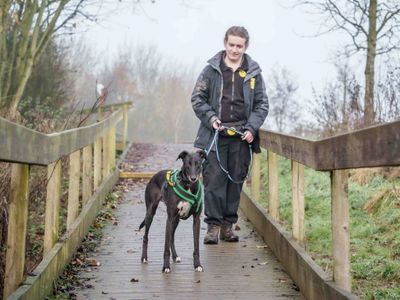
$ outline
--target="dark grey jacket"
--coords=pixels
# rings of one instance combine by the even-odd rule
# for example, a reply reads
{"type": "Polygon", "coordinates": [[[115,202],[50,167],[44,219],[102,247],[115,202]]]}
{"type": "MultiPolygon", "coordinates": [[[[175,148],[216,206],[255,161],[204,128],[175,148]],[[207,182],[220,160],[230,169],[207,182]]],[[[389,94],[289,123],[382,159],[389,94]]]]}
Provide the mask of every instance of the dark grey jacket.
{"type": "MultiPolygon", "coordinates": [[[[197,136],[193,146],[203,149],[207,149],[211,143],[213,138],[213,131],[212,124],[216,118],[221,119],[221,112],[220,107],[222,96],[222,88],[223,80],[220,65],[221,58],[225,51],[220,51],[208,61],[209,64],[203,69],[197,81],[192,94],[191,101],[194,112],[201,121],[197,136]]],[[[265,86],[259,66],[249,55],[245,54],[248,64],[248,70],[243,83],[243,89],[244,99],[247,115],[247,121],[244,128],[252,133],[255,138],[253,145],[253,150],[258,153],[260,150],[259,145],[258,130],[262,125],[268,113],[269,106],[265,86]]]]}

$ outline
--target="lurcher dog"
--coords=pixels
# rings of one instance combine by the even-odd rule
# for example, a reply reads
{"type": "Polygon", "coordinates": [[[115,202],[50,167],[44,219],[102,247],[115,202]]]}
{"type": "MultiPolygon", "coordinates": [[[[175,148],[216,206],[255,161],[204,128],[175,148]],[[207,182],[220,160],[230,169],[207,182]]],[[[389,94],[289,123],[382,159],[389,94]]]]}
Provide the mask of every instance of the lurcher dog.
{"type": "Polygon", "coordinates": [[[142,263],[148,263],[148,258],[147,251],[149,230],[158,206],[161,200],[166,204],[167,210],[167,217],[165,237],[163,272],[167,273],[171,272],[170,261],[170,256],[172,251],[172,258],[174,262],[180,262],[181,260],[176,251],[174,242],[175,236],[175,231],[179,223],[180,219],[186,219],[193,215],[193,229],[194,247],[193,258],[194,268],[196,272],[202,272],[203,268],[200,263],[199,245],[200,225],[200,215],[202,210],[203,194],[200,178],[202,170],[202,162],[207,156],[206,152],[202,150],[191,153],[182,150],[177,159],[182,159],[183,163],[181,169],[173,172],[166,170],[159,171],[150,180],[146,187],[145,192],[146,215],[143,221],[140,225],[139,229],[145,227],[145,231],[143,239],[142,255],[141,259],[142,263]]]}

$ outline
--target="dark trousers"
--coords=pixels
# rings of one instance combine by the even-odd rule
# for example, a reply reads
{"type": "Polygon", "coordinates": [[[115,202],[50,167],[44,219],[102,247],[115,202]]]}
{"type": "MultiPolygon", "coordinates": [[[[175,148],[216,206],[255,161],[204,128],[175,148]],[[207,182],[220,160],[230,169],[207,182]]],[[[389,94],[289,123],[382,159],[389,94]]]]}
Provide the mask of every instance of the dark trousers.
{"type": "MultiPolygon", "coordinates": [[[[220,225],[225,221],[233,224],[237,222],[238,217],[237,213],[239,205],[241,192],[243,183],[235,183],[228,179],[227,175],[220,168],[215,151],[211,151],[208,156],[207,160],[205,161],[203,170],[204,188],[205,213],[206,217],[204,221],[208,224],[220,225]]],[[[218,150],[221,164],[229,173],[234,180],[243,181],[247,173],[250,161],[250,153],[248,143],[243,141],[239,138],[235,137],[218,137],[218,150]]]]}

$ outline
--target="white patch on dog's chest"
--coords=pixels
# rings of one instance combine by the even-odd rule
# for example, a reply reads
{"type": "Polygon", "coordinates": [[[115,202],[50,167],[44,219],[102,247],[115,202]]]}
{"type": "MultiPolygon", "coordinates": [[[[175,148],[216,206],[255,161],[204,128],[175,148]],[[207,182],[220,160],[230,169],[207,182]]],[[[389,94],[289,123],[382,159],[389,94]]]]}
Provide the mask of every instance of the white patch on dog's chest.
{"type": "Polygon", "coordinates": [[[177,206],[180,218],[188,216],[191,209],[191,204],[189,202],[185,201],[180,201],[177,206]]]}

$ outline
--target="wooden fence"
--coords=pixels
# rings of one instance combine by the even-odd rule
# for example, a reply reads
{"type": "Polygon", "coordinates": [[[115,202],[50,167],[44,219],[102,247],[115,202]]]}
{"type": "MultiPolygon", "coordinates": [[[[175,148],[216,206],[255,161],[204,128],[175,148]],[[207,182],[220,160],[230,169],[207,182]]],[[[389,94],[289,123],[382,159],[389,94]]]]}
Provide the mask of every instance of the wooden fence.
{"type": "Polygon", "coordinates": [[[260,130],[261,146],[268,151],[268,215],[257,202],[260,196],[260,158],[256,155],[253,163],[252,176],[251,197],[246,192],[242,193],[241,208],[252,222],[289,273],[307,299],[351,299],[356,297],[351,294],[349,221],[348,186],[348,170],[355,168],[390,166],[400,166],[400,122],[393,122],[325,139],[314,141],[264,130],[260,130]],[[333,278],[329,278],[313,261],[303,248],[305,239],[304,218],[304,165],[317,170],[330,172],[331,180],[331,198],[333,278]],[[292,232],[291,236],[279,225],[278,160],[278,155],[288,158],[292,163],[292,232]]]}
{"type": "Polygon", "coordinates": [[[121,144],[125,149],[127,142],[128,121],[127,117],[128,103],[121,109],[112,113],[108,118],[92,125],[52,134],[43,134],[0,118],[0,162],[12,162],[6,258],[3,299],[43,299],[52,289],[52,283],[57,277],[69,261],[85,235],[101,207],[103,201],[118,179],[118,170],[116,170],[116,126],[123,119],[123,140],[121,144]],[[27,231],[29,175],[31,165],[47,166],[48,180],[46,196],[44,243],[43,259],[33,272],[25,277],[24,271],[25,265],[25,243],[27,231]],[[62,190],[61,183],[61,158],[69,155],[68,205],[66,223],[67,232],[63,238],[59,238],[60,200],[62,190]],[[80,190],[82,196],[80,201],[80,190]]]}

